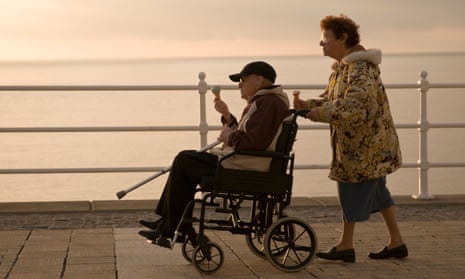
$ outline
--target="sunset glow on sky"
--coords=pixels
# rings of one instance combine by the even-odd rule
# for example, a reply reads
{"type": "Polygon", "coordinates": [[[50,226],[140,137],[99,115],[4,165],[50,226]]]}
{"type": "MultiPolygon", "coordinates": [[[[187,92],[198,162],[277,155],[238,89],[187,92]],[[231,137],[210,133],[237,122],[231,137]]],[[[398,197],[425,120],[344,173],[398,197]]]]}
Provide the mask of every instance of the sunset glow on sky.
{"type": "Polygon", "coordinates": [[[111,59],[167,57],[207,56],[295,55],[320,54],[319,40],[320,36],[319,20],[326,15],[343,13],[354,19],[360,26],[362,44],[370,48],[379,48],[386,52],[404,53],[421,52],[465,52],[465,1],[457,0],[366,1],[362,0],[349,1],[267,0],[200,0],[196,1],[174,0],[19,0],[12,1],[0,0],[3,8],[0,12],[1,48],[0,61],[72,59],[111,59]]]}

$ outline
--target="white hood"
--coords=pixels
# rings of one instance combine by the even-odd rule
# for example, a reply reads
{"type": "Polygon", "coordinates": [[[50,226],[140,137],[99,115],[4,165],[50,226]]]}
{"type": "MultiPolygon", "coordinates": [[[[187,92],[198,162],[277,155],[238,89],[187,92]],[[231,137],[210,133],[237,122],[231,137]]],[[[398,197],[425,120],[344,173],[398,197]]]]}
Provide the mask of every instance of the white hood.
{"type": "Polygon", "coordinates": [[[365,60],[369,61],[374,64],[377,65],[381,63],[381,50],[377,49],[370,49],[366,50],[356,51],[351,53],[342,59],[343,64],[349,64],[353,62],[361,60],[365,60]]]}

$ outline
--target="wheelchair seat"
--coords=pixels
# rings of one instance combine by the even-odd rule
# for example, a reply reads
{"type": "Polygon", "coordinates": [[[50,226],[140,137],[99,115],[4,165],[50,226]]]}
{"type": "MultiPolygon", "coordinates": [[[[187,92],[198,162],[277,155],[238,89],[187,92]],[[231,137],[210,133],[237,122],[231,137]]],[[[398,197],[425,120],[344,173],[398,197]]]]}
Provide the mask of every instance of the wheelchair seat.
{"type": "Polygon", "coordinates": [[[220,196],[241,195],[241,196],[266,194],[277,195],[285,195],[290,194],[292,186],[292,178],[294,158],[292,151],[293,144],[297,134],[298,126],[296,122],[297,117],[297,113],[291,113],[288,117],[283,120],[280,134],[277,140],[275,151],[240,150],[227,155],[219,161],[216,175],[213,180],[210,178],[205,178],[213,184],[214,196],[220,196]],[[271,158],[270,168],[268,172],[236,169],[229,169],[222,166],[222,162],[235,155],[244,155],[271,158]]]}

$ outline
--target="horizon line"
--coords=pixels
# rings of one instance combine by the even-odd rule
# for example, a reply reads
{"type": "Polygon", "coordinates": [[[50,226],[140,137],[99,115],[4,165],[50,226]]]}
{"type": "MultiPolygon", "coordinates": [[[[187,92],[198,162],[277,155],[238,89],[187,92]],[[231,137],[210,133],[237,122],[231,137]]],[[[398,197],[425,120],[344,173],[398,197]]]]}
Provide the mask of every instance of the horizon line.
{"type": "MultiPolygon", "coordinates": [[[[109,63],[132,62],[142,62],[159,60],[182,59],[196,60],[197,59],[230,59],[253,58],[251,57],[260,58],[278,58],[301,57],[325,57],[321,54],[313,54],[305,53],[303,54],[280,54],[260,55],[256,54],[246,55],[233,55],[227,56],[217,55],[207,56],[203,55],[195,56],[168,56],[136,57],[113,57],[91,58],[71,58],[49,59],[27,59],[5,60],[0,60],[0,64],[42,64],[55,63],[59,64],[64,63],[109,63]]],[[[430,51],[426,52],[383,52],[383,55],[392,56],[390,55],[403,56],[408,56],[415,55],[413,56],[432,55],[465,55],[465,51],[430,51]]]]}

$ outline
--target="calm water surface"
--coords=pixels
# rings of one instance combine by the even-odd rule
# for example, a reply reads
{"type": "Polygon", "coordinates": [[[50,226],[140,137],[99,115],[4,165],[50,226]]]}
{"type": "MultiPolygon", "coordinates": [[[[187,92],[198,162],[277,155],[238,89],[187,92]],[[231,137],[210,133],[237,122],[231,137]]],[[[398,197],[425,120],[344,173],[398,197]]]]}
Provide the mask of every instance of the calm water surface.
{"type": "MultiPolygon", "coordinates": [[[[240,70],[244,64],[252,60],[263,59],[273,64],[278,73],[278,84],[325,84],[330,72],[331,59],[317,56],[286,57],[155,59],[133,61],[94,61],[41,63],[0,63],[0,85],[136,85],[197,84],[199,71],[206,72],[208,84],[230,84],[226,75],[240,70]]],[[[196,92],[170,92],[0,92],[0,127],[119,126],[199,125],[199,98],[196,92]]],[[[170,165],[173,156],[181,149],[197,149],[200,141],[198,133],[150,132],[117,133],[4,133],[0,135],[0,168],[76,168],[99,167],[161,167],[170,165]]],[[[1,201],[90,200],[115,200],[115,193],[133,185],[153,173],[80,174],[0,175],[1,201]]],[[[421,70],[428,70],[430,83],[464,82],[465,54],[384,55],[381,68],[385,84],[416,83],[421,70]]],[[[455,89],[441,90],[431,89],[428,95],[428,118],[431,123],[464,122],[465,91],[455,89]]],[[[428,138],[429,162],[465,162],[465,149],[463,144],[465,129],[431,129],[428,138]]],[[[300,131],[295,147],[297,164],[317,164],[328,163],[330,159],[328,132],[324,130],[300,131]]],[[[294,196],[336,196],[335,183],[327,178],[327,170],[295,170],[294,196]]],[[[393,115],[397,124],[414,123],[418,120],[419,110],[417,90],[388,90],[393,115]]],[[[465,177],[463,168],[429,170],[429,186],[431,194],[463,194],[465,177]]],[[[403,168],[388,178],[389,187],[394,195],[409,195],[418,193],[417,170],[403,168]]],[[[418,158],[418,134],[416,130],[398,129],[405,161],[413,164],[418,158]]],[[[167,177],[163,176],[128,195],[126,199],[158,198],[167,177]]],[[[223,91],[223,98],[237,115],[244,104],[236,91],[223,91]]],[[[212,96],[207,96],[207,116],[209,125],[218,125],[218,116],[212,107],[212,96]]],[[[315,97],[321,92],[303,91],[303,98],[315,97]]],[[[213,141],[218,133],[213,131],[209,133],[209,141],[213,141]]]]}

